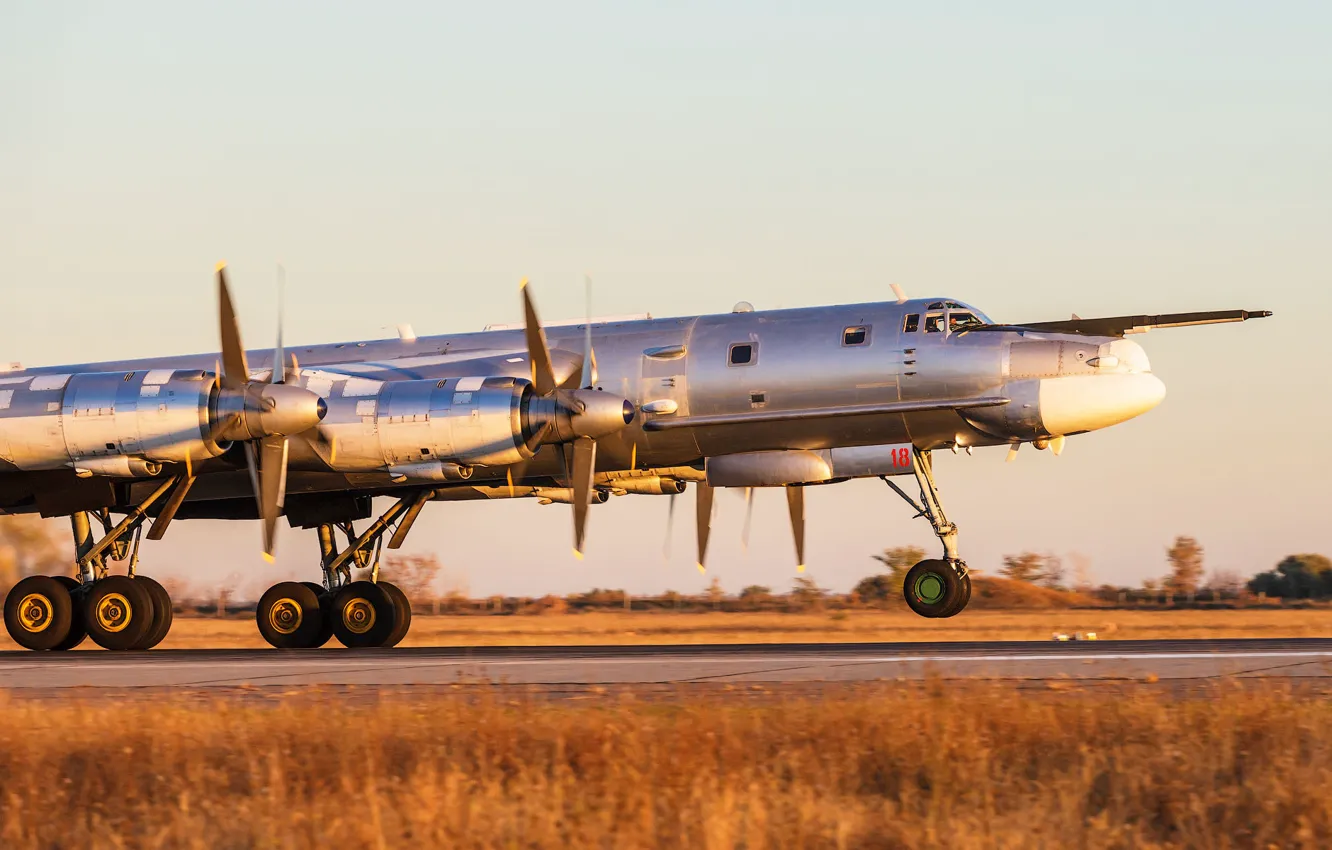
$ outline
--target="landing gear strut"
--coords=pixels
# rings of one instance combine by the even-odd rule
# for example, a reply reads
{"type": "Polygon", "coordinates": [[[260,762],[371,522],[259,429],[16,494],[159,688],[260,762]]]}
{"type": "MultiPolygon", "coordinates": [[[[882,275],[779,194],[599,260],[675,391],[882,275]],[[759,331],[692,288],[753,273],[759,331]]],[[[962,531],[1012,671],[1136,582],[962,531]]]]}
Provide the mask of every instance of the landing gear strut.
{"type": "Polygon", "coordinates": [[[279,648],[312,648],[324,645],[332,635],[348,648],[393,647],[405,637],[411,624],[411,604],[401,589],[378,578],[383,536],[393,529],[388,548],[398,549],[432,492],[425,490],[399,500],[358,536],[351,522],[327,523],[318,526],[323,584],[284,582],[270,588],[262,597],[255,613],[260,633],[270,645],[279,648]],[[369,569],[369,579],[353,580],[352,568],[369,569]],[[340,532],[347,538],[347,546],[339,552],[336,533],[340,532]]]}
{"type": "Polygon", "coordinates": [[[881,479],[916,511],[916,516],[928,518],[943,547],[944,558],[923,560],[909,570],[904,581],[904,596],[909,607],[919,615],[932,618],[953,617],[967,606],[971,595],[971,581],[966,564],[958,555],[958,529],[944,514],[932,468],[932,455],[930,451],[913,448],[915,476],[920,489],[920,502],[916,501],[886,475],[881,479]]]}
{"type": "Polygon", "coordinates": [[[88,636],[105,649],[150,649],[166,638],[172,623],[172,604],[166,589],[151,578],[136,575],[140,538],[148,510],[174,488],[179,492],[193,481],[180,475],[166,480],[114,525],[109,510],[71,514],[76,576],[31,576],[16,584],[5,600],[5,625],[12,639],[23,648],[38,650],[68,650],[77,647],[88,636]],[[127,575],[110,575],[111,562],[127,562],[127,575]],[[97,519],[105,534],[95,541],[91,518],[97,519]]]}

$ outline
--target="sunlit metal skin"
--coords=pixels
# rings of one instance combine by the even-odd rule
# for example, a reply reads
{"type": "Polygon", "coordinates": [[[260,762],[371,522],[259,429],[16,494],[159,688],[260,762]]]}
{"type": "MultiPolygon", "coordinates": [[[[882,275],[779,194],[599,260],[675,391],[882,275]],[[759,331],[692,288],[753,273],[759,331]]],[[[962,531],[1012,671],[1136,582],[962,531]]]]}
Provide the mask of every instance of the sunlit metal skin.
{"type": "Polygon", "coordinates": [[[380,537],[390,532],[396,549],[426,501],[515,498],[574,503],[576,553],[582,550],[587,506],[614,493],[676,496],[689,481],[697,492],[699,566],[706,550],[714,486],[785,488],[798,558],[803,563],[805,486],[879,476],[931,524],[944,552],[924,570],[949,570],[942,581],[921,579],[915,604],[925,616],[952,616],[966,604],[969,582],[956,531],[939,501],[930,452],[1028,444],[1061,452],[1068,438],[1138,417],[1163,401],[1165,390],[1140,346],[1122,336],[1142,330],[1259,318],[1266,312],[1193,313],[999,325],[963,302],[939,298],[661,319],[628,319],[542,327],[529,291],[523,290],[524,325],[492,331],[298,347],[244,352],[223,271],[218,270],[222,358],[215,354],[22,370],[0,375],[0,511],[72,515],[84,585],[106,575],[106,558],[124,556],[143,521],[157,515],[151,538],[173,517],[263,517],[266,553],[272,553],[273,523],[284,510],[292,524],[319,529],[326,601],[349,586],[352,566],[370,568],[374,585],[380,537]],[[368,517],[371,496],[396,496],[393,507],[359,533],[351,525],[368,517]],[[109,532],[100,542],[91,539],[88,516],[97,516],[109,532]],[[226,453],[232,441],[243,448],[247,469],[226,453]],[[913,475],[919,500],[897,483],[913,475]],[[107,509],[126,514],[117,525],[107,509]]]}

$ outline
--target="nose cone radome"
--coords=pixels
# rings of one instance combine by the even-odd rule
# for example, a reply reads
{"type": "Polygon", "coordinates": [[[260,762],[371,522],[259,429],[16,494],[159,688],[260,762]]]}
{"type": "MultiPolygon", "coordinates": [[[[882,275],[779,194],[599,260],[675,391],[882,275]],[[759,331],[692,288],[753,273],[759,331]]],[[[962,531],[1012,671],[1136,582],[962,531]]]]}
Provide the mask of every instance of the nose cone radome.
{"type": "Polygon", "coordinates": [[[263,433],[277,435],[291,435],[300,433],[317,425],[327,413],[327,404],[320,396],[306,389],[294,385],[275,384],[263,387],[261,421],[263,433]]]}
{"type": "Polygon", "coordinates": [[[1126,421],[1150,410],[1159,404],[1165,396],[1165,386],[1159,378],[1149,373],[1072,376],[1040,380],[1039,411],[1044,428],[1050,435],[1065,435],[1104,428],[1126,421]]]}

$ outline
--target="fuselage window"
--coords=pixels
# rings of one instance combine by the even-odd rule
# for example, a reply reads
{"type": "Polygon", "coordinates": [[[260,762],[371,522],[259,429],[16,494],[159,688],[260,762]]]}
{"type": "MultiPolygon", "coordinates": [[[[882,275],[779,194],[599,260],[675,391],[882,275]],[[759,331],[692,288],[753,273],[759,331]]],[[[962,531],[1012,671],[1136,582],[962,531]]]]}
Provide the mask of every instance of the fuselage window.
{"type": "Polygon", "coordinates": [[[744,365],[751,365],[754,361],[754,346],[751,342],[750,343],[734,344],[730,347],[729,356],[729,364],[737,366],[744,365]]]}
{"type": "Polygon", "coordinates": [[[935,333],[943,331],[943,314],[939,313],[926,314],[925,321],[925,333],[935,333]]]}
{"type": "Polygon", "coordinates": [[[920,316],[919,314],[909,314],[905,317],[903,331],[905,333],[913,333],[918,331],[920,316]]]}
{"type": "Polygon", "coordinates": [[[867,343],[869,335],[869,326],[854,326],[845,328],[843,335],[843,346],[861,346],[867,343]]]}
{"type": "Polygon", "coordinates": [[[985,324],[972,314],[967,312],[950,312],[948,323],[950,333],[955,332],[970,327],[980,326],[985,324]]]}

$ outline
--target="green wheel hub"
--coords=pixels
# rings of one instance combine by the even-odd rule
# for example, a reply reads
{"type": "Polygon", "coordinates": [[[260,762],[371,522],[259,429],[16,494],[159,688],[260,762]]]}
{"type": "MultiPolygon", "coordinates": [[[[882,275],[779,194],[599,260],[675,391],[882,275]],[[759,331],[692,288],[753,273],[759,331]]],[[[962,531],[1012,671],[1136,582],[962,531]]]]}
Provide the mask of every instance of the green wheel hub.
{"type": "Polygon", "coordinates": [[[931,605],[939,603],[947,593],[947,585],[944,579],[936,573],[930,572],[919,577],[914,586],[914,593],[921,601],[931,605]]]}

